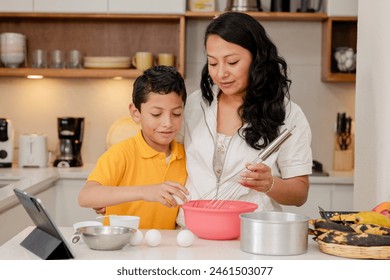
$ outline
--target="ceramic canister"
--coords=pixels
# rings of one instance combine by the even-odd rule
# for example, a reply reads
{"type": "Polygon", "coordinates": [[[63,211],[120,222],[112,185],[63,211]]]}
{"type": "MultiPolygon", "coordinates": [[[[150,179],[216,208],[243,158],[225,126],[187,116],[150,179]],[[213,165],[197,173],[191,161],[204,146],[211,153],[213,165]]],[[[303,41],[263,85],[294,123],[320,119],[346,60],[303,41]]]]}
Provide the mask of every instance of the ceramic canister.
{"type": "Polygon", "coordinates": [[[18,67],[22,64],[25,59],[26,43],[26,37],[24,34],[7,32],[0,34],[0,47],[1,61],[5,67],[14,68],[18,67]]]}

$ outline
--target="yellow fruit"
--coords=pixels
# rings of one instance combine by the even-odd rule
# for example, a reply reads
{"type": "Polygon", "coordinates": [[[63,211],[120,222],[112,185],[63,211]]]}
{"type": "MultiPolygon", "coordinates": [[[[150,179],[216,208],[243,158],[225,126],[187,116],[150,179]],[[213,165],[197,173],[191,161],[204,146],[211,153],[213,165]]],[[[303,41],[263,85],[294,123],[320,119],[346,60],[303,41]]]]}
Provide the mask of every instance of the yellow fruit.
{"type": "Polygon", "coordinates": [[[372,224],[386,227],[390,227],[390,218],[386,217],[386,216],[374,211],[362,211],[357,213],[351,214],[346,214],[336,215],[331,218],[331,220],[335,221],[351,223],[362,224],[372,224]]]}
{"type": "Polygon", "coordinates": [[[358,224],[374,224],[386,227],[390,227],[390,219],[387,217],[377,212],[373,211],[365,211],[357,213],[356,221],[355,222],[358,224]]]}

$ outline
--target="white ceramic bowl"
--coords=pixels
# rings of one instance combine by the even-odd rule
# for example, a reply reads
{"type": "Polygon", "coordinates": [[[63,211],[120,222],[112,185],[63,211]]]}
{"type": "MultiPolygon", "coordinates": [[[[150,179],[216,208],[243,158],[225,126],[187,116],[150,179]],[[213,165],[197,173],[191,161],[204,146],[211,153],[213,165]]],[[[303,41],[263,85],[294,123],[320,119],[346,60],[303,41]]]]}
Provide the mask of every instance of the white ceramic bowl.
{"type": "Polygon", "coordinates": [[[1,53],[1,60],[2,62],[6,67],[15,68],[19,67],[22,62],[24,61],[25,57],[24,53],[1,53]]]}
{"type": "Polygon", "coordinates": [[[140,221],[140,217],[138,216],[133,216],[117,215],[119,216],[114,215],[110,215],[109,220],[110,218],[110,225],[112,226],[116,226],[129,227],[134,229],[138,229],[139,227],[140,221]]]}
{"type": "Polygon", "coordinates": [[[78,222],[73,224],[73,228],[76,233],[77,229],[84,227],[91,226],[102,226],[102,223],[98,221],[80,221],[82,222],[78,222]]]}
{"type": "Polygon", "coordinates": [[[25,46],[23,45],[10,45],[4,46],[2,45],[0,51],[1,49],[1,53],[5,54],[8,53],[24,53],[25,49],[25,46]]]}
{"type": "Polygon", "coordinates": [[[18,33],[3,33],[1,34],[0,35],[0,41],[1,45],[8,44],[21,44],[25,45],[26,40],[26,36],[22,34],[18,33]]]}
{"type": "Polygon", "coordinates": [[[108,215],[106,216],[98,216],[97,219],[102,221],[103,222],[107,217],[109,220],[109,225],[111,226],[128,227],[134,229],[138,229],[139,227],[140,222],[140,218],[139,216],[121,215],[108,215]]]}
{"type": "Polygon", "coordinates": [[[18,33],[0,33],[1,59],[2,62],[6,67],[15,68],[19,67],[21,63],[25,60],[26,36],[22,34],[18,33]]]}

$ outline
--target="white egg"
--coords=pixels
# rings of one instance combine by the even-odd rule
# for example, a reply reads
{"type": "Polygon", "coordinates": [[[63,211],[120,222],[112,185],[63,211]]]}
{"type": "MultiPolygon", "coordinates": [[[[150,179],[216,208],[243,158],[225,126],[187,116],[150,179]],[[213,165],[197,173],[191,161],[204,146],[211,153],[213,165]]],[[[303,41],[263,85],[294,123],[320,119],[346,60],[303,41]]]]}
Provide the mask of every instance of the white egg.
{"type": "Polygon", "coordinates": [[[133,233],[130,239],[130,245],[135,246],[139,245],[139,243],[140,245],[143,239],[143,233],[139,230],[138,230],[134,233],[133,233]]]}
{"type": "Polygon", "coordinates": [[[145,240],[148,246],[153,247],[160,245],[162,238],[160,231],[156,230],[157,229],[152,229],[148,231],[147,231],[145,235],[145,240]]]}
{"type": "Polygon", "coordinates": [[[193,233],[189,230],[181,230],[177,235],[177,244],[182,247],[188,247],[192,245],[194,241],[195,237],[193,233]]]}

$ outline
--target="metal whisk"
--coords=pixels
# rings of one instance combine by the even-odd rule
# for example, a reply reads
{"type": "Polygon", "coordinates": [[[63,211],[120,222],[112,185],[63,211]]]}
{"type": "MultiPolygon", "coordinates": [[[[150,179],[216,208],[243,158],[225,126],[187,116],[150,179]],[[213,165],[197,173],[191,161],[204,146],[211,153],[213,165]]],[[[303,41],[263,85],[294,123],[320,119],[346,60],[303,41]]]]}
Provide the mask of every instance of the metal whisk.
{"type": "MultiPolygon", "coordinates": [[[[220,208],[223,206],[228,208],[227,202],[237,199],[240,192],[243,187],[238,182],[239,174],[247,169],[245,167],[233,175],[232,182],[228,185],[222,188],[218,186],[205,194],[198,200],[202,201],[206,201],[206,203],[198,203],[192,206],[203,208],[220,208]]],[[[292,132],[295,128],[295,126],[290,129],[284,129],[280,135],[276,138],[263,150],[259,154],[251,163],[261,163],[265,161],[272,153],[279,149],[282,144],[292,135],[292,132]]]]}

